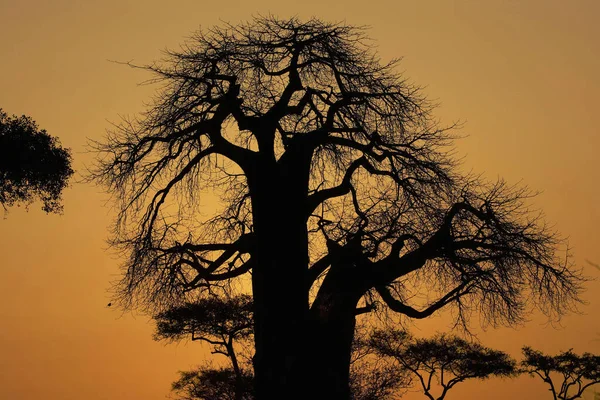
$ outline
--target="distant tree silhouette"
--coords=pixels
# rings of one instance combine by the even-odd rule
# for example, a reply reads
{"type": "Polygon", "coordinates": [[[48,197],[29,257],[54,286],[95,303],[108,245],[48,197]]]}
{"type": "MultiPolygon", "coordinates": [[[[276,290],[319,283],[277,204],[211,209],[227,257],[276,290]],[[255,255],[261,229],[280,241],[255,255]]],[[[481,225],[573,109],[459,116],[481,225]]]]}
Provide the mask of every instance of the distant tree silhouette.
{"type": "Polygon", "coordinates": [[[222,368],[200,367],[191,371],[180,372],[180,378],[172,384],[172,390],[180,400],[249,400],[254,399],[252,391],[253,383],[253,376],[245,371],[242,377],[242,384],[240,387],[240,377],[230,368],[222,368]]]}
{"type": "Polygon", "coordinates": [[[588,353],[581,355],[574,354],[572,349],[554,356],[546,355],[539,351],[531,349],[530,347],[523,347],[524,358],[521,363],[522,371],[530,374],[539,376],[549,386],[554,400],[570,400],[581,398],[586,388],[600,383],[600,356],[595,355],[588,353]]]}
{"type": "Polygon", "coordinates": [[[42,209],[48,213],[53,212],[58,213],[62,211],[61,194],[72,174],[70,150],[61,147],[58,138],[50,136],[44,129],[40,130],[35,122],[28,116],[9,116],[0,108],[0,203],[5,209],[19,203],[29,204],[35,200],[41,200],[43,204],[42,209]]]}
{"type": "Polygon", "coordinates": [[[517,375],[516,362],[506,353],[488,348],[476,343],[472,343],[458,337],[445,334],[439,334],[432,338],[422,339],[412,337],[407,331],[393,330],[379,330],[373,333],[369,342],[370,346],[381,356],[385,358],[391,358],[397,362],[397,366],[411,372],[420,384],[426,397],[432,400],[444,400],[449,390],[459,383],[469,379],[483,379],[494,376],[508,377],[517,375]],[[441,392],[437,397],[432,392],[432,385],[434,377],[441,388],[441,392]]]}
{"type": "MultiPolygon", "coordinates": [[[[197,379],[188,373],[183,373],[181,380],[188,382],[178,390],[189,391],[190,385],[199,379],[214,383],[221,379],[220,390],[224,393],[230,389],[236,389],[231,392],[235,400],[245,399],[251,392],[252,386],[248,387],[248,382],[251,382],[252,375],[247,365],[240,363],[235,346],[247,342],[252,336],[253,329],[252,312],[252,297],[242,295],[229,299],[215,298],[200,299],[197,303],[190,303],[162,312],[155,316],[157,330],[155,336],[157,340],[172,340],[176,341],[188,337],[193,341],[198,340],[209,343],[213,348],[212,353],[225,355],[230,361],[232,368],[222,369],[202,368],[196,371],[197,379]],[[232,380],[236,385],[230,386],[232,380]]],[[[204,386],[194,386],[196,391],[204,386]]],[[[201,400],[205,397],[196,397],[201,400]]]]}
{"type": "Polygon", "coordinates": [[[312,20],[260,17],[247,24],[227,25],[196,34],[179,52],[168,52],[165,62],[146,66],[163,86],[153,105],[140,118],[125,121],[102,142],[95,143],[100,158],[92,176],[113,194],[120,212],[115,225],[114,246],[129,254],[116,298],[124,308],[134,307],[153,314],[197,298],[222,293],[225,287],[243,288],[246,281],[252,284],[257,399],[283,398],[348,399],[351,352],[356,315],[380,307],[414,318],[425,318],[445,306],[455,307],[458,322],[466,325],[471,311],[494,323],[518,323],[533,304],[550,315],[565,313],[577,301],[582,277],[565,258],[555,253],[561,242],[525,204],[530,192],[501,182],[490,184],[458,173],[452,155],[450,130],[439,127],[431,112],[432,108],[419,91],[396,73],[397,60],[381,64],[361,28],[312,20]],[[211,189],[218,205],[212,217],[207,203],[199,203],[211,189]]]}

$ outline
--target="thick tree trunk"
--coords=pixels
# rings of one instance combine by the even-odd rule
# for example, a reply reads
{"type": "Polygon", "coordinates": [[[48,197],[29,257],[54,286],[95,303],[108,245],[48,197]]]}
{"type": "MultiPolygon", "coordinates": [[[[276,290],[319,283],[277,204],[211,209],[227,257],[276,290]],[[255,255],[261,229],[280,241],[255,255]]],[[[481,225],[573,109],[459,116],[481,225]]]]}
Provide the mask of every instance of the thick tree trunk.
{"type": "Polygon", "coordinates": [[[349,373],[355,324],[354,307],[348,307],[342,310],[338,310],[321,315],[315,317],[312,326],[311,339],[311,347],[307,353],[311,355],[307,361],[309,370],[306,378],[309,391],[307,398],[315,399],[348,400],[350,396],[349,385],[349,373]]]}
{"type": "MultiPolygon", "coordinates": [[[[269,300],[262,309],[262,314],[259,318],[261,325],[256,331],[260,336],[256,341],[257,349],[255,363],[256,398],[260,400],[275,399],[349,400],[350,396],[349,385],[349,373],[355,324],[355,311],[359,296],[354,293],[346,293],[335,291],[321,290],[309,313],[304,312],[307,308],[302,307],[303,312],[291,313],[289,305],[297,302],[289,296],[292,292],[288,284],[288,293],[278,292],[278,301],[269,300]],[[274,315],[274,311],[282,315],[274,315]]],[[[277,282],[266,280],[276,286],[277,282]]],[[[269,290],[271,294],[275,291],[269,290]]]]}
{"type": "Polygon", "coordinates": [[[350,366],[355,326],[355,310],[360,297],[360,291],[350,283],[352,277],[351,271],[344,271],[332,267],[324,281],[311,308],[311,331],[308,354],[309,358],[307,367],[310,392],[308,398],[339,400],[346,400],[350,398],[349,381],[350,366]]]}
{"type": "Polygon", "coordinates": [[[301,364],[302,355],[305,351],[308,315],[308,293],[306,286],[308,263],[308,235],[305,216],[308,179],[308,167],[286,170],[280,166],[280,163],[257,167],[258,180],[249,182],[252,195],[253,217],[256,246],[252,255],[256,262],[252,272],[252,281],[254,304],[255,354],[254,361],[256,399],[298,399],[303,398],[298,389],[303,378],[301,364]]]}
{"type": "Polygon", "coordinates": [[[311,309],[309,305],[307,281],[308,263],[308,233],[306,220],[308,181],[311,155],[300,152],[295,152],[288,150],[284,158],[276,162],[271,159],[257,166],[249,182],[252,198],[254,232],[257,242],[252,256],[256,261],[252,274],[253,295],[254,299],[255,353],[254,363],[256,399],[260,400],[281,399],[336,399],[345,400],[349,398],[349,368],[355,323],[355,308],[360,296],[355,288],[349,287],[347,270],[328,274],[311,309]]]}
{"type": "Polygon", "coordinates": [[[257,263],[252,276],[254,297],[255,349],[254,367],[255,373],[255,387],[257,399],[295,399],[297,394],[298,380],[301,379],[298,363],[303,352],[308,315],[308,296],[305,288],[306,248],[300,237],[295,236],[289,227],[282,227],[272,239],[271,243],[258,247],[267,247],[258,251],[257,263]]]}
{"type": "Polygon", "coordinates": [[[307,259],[303,256],[306,245],[299,236],[294,239],[294,234],[288,227],[281,227],[272,243],[261,267],[253,272],[253,284],[255,303],[255,387],[257,400],[277,399],[349,400],[349,370],[355,324],[355,309],[360,296],[357,291],[344,290],[342,281],[332,276],[328,276],[309,312],[305,275],[307,259]]]}

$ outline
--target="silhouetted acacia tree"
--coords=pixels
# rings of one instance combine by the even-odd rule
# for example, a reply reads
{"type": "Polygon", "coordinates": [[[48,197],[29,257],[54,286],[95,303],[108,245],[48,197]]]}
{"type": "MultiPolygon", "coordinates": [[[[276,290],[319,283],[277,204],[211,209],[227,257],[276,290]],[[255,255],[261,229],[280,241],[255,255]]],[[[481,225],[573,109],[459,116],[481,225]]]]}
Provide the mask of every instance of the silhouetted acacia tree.
{"type": "Polygon", "coordinates": [[[178,52],[169,52],[165,61],[145,67],[163,86],[153,105],[138,119],[125,121],[97,147],[101,155],[93,176],[113,194],[121,212],[116,220],[114,244],[128,255],[119,289],[120,304],[153,313],[219,291],[224,284],[242,288],[244,279],[250,280],[254,305],[256,398],[347,398],[351,349],[356,314],[371,311],[375,303],[412,318],[424,318],[445,306],[455,306],[459,322],[466,323],[471,311],[494,323],[517,323],[533,303],[549,314],[566,312],[577,298],[581,276],[554,253],[560,242],[524,204],[529,192],[500,182],[492,185],[458,174],[451,156],[451,136],[431,115],[431,105],[395,71],[397,60],[381,64],[360,28],[319,21],[265,17],[238,26],[228,25],[199,33],[178,52]],[[199,214],[200,201],[211,189],[217,198],[214,218],[208,215],[208,202],[199,214]],[[412,302],[419,290],[427,295],[423,302],[412,302]]]}
{"type": "Polygon", "coordinates": [[[44,129],[40,130],[36,124],[29,116],[9,116],[0,108],[0,203],[4,209],[18,203],[23,203],[27,205],[38,199],[43,202],[43,210],[48,213],[53,212],[58,213],[62,211],[61,194],[72,174],[70,150],[61,147],[58,138],[50,136],[44,129]]]}
{"type": "Polygon", "coordinates": [[[569,350],[561,353],[555,356],[546,355],[539,351],[531,349],[530,347],[523,347],[524,358],[521,363],[523,372],[539,376],[545,383],[549,385],[554,400],[569,400],[581,398],[585,390],[591,386],[600,383],[600,357],[589,353],[578,355],[569,350]]]}
{"type": "Polygon", "coordinates": [[[415,338],[405,331],[397,330],[380,330],[373,333],[369,342],[370,346],[382,357],[391,358],[397,362],[397,366],[412,372],[420,384],[426,397],[432,400],[444,400],[449,390],[457,384],[468,379],[483,379],[494,376],[507,377],[517,375],[516,362],[506,353],[488,348],[476,343],[472,343],[458,337],[444,334],[439,334],[432,338],[425,339],[415,338]],[[432,392],[433,377],[442,388],[440,395],[436,397],[432,392]]]}
{"type": "MultiPolygon", "coordinates": [[[[231,368],[214,369],[209,367],[201,368],[192,372],[183,372],[180,380],[173,385],[179,385],[177,391],[189,392],[191,387],[197,395],[206,388],[202,385],[213,385],[220,380],[219,391],[233,396],[232,399],[239,400],[247,398],[252,392],[252,374],[245,362],[239,360],[235,345],[244,345],[252,336],[253,327],[252,314],[252,300],[250,296],[241,295],[236,297],[225,299],[213,297],[199,300],[195,303],[189,303],[160,313],[154,317],[156,324],[155,340],[180,340],[188,336],[192,341],[197,340],[209,343],[213,348],[212,353],[225,355],[231,363],[231,368]]],[[[211,397],[197,397],[199,399],[211,399],[211,397]]]]}

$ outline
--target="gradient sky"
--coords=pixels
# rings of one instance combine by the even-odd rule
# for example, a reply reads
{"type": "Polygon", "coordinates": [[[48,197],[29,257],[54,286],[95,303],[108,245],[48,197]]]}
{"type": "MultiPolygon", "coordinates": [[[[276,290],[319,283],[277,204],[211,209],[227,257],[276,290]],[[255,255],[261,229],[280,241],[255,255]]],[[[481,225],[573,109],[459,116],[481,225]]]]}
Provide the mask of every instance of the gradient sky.
{"type": "MultiPolygon", "coordinates": [[[[107,60],[147,62],[161,58],[161,49],[175,48],[198,27],[209,27],[223,20],[236,23],[254,15],[272,13],[282,18],[294,15],[369,26],[383,60],[403,55],[402,72],[441,105],[436,114],[445,122],[465,121],[456,149],[464,158],[464,167],[494,179],[500,176],[511,182],[522,182],[541,192],[534,204],[545,211],[547,220],[569,239],[577,262],[591,278],[600,278],[600,272],[584,260],[600,262],[600,172],[598,152],[600,145],[600,1],[509,0],[503,1],[334,1],[310,0],[302,2],[234,1],[78,0],[0,0],[0,107],[10,114],[28,114],[73,151],[75,169],[81,173],[92,157],[86,153],[86,139],[101,139],[111,122],[140,111],[155,89],[139,85],[148,75],[107,60]]],[[[206,352],[196,343],[168,345],[151,341],[152,325],[145,316],[124,315],[107,307],[109,282],[118,276],[119,259],[107,249],[106,240],[112,215],[105,193],[89,184],[75,183],[64,193],[64,216],[45,215],[36,203],[27,211],[13,207],[0,223],[0,398],[19,400],[42,398],[46,400],[158,400],[166,397],[177,370],[185,370],[201,362],[206,352]]],[[[564,318],[560,325],[549,325],[536,314],[524,327],[480,330],[482,343],[518,355],[523,344],[551,353],[569,349],[600,353],[600,282],[589,281],[581,313],[564,318]]],[[[494,380],[459,385],[449,393],[449,399],[526,399],[548,399],[546,387],[530,377],[509,381],[494,380]]],[[[414,327],[417,334],[427,335],[447,328],[448,316],[440,315],[414,327]]],[[[423,398],[416,393],[405,396],[409,400],[423,398]]]]}

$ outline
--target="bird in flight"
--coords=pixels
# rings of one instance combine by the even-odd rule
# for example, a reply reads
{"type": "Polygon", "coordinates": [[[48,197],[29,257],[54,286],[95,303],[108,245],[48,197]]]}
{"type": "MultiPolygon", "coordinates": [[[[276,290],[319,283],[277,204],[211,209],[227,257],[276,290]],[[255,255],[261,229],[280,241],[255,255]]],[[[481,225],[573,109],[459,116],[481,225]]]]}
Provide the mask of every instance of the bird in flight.
{"type": "Polygon", "coordinates": [[[111,307],[112,305],[112,304],[110,301],[107,305],[107,307],[111,307]]]}

